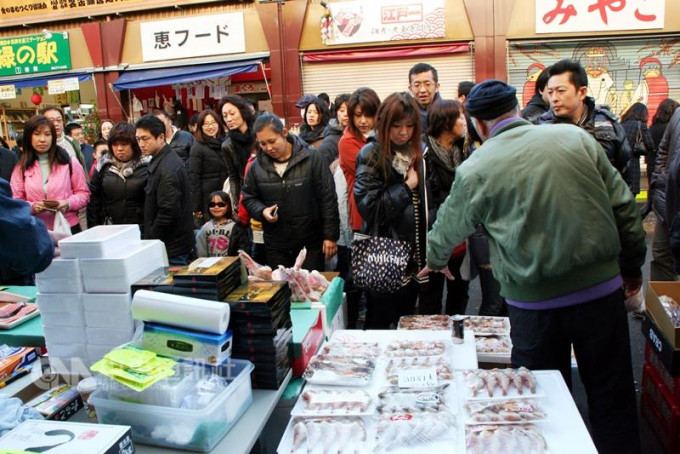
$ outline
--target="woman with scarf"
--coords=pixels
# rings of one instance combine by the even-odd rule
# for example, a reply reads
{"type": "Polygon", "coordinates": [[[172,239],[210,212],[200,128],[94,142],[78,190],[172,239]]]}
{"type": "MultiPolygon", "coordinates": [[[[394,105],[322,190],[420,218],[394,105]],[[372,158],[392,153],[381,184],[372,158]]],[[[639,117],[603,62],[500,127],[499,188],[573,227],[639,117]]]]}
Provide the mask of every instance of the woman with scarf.
{"type": "Polygon", "coordinates": [[[230,95],[222,98],[218,107],[224,125],[228,133],[222,144],[221,149],[226,161],[229,180],[230,197],[234,204],[233,209],[235,215],[238,211],[238,204],[245,173],[246,165],[251,156],[256,153],[255,136],[252,129],[255,119],[255,115],[250,104],[243,98],[237,95],[230,95]]]}
{"type": "MultiPolygon", "coordinates": [[[[423,136],[423,157],[425,164],[425,175],[431,202],[428,206],[430,224],[435,221],[437,211],[448,195],[454,182],[456,169],[466,157],[463,150],[466,133],[466,121],[461,104],[457,101],[439,99],[434,102],[428,110],[428,127],[423,136]]],[[[419,314],[441,314],[441,310],[444,282],[446,280],[447,293],[445,313],[449,315],[464,314],[467,306],[469,281],[462,279],[460,271],[466,251],[466,244],[462,243],[455,249],[447,266],[456,280],[449,280],[441,273],[431,273],[427,284],[422,287],[419,300],[419,314]]]]}
{"type": "Polygon", "coordinates": [[[205,221],[209,220],[210,216],[208,207],[209,195],[214,192],[222,189],[228,173],[226,159],[221,151],[221,147],[224,136],[224,130],[217,114],[209,108],[199,114],[194,143],[191,148],[189,158],[189,177],[191,192],[191,200],[195,219],[205,221]]]}
{"type": "Polygon", "coordinates": [[[325,102],[315,96],[311,96],[308,104],[304,107],[303,116],[303,124],[300,129],[299,137],[305,141],[309,145],[318,150],[324,139],[324,131],[330,120],[330,112],[325,102]]]}
{"type": "Polygon", "coordinates": [[[365,329],[386,329],[397,322],[401,316],[413,314],[420,287],[416,275],[425,262],[425,242],[428,226],[426,208],[428,204],[423,168],[420,133],[421,123],[418,105],[409,93],[392,93],[382,102],[377,114],[377,141],[370,142],[362,148],[356,161],[356,179],[354,185],[355,200],[359,211],[364,220],[363,234],[392,238],[395,233],[399,240],[410,243],[412,252],[404,278],[405,284],[397,291],[389,294],[371,291],[367,303],[365,329]]]}
{"type": "Polygon", "coordinates": [[[92,227],[97,225],[110,224],[138,224],[143,231],[145,191],[148,175],[148,157],[143,157],[135,136],[136,131],[134,125],[127,123],[119,123],[109,132],[108,149],[98,160],[90,182],[91,196],[87,211],[88,226],[92,227]]]}

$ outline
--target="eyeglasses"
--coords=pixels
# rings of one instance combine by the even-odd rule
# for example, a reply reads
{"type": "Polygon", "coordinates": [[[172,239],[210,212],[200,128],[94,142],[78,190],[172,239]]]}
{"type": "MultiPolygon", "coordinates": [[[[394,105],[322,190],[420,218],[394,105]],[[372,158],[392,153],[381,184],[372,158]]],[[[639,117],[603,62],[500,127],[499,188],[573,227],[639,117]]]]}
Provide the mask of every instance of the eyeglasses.
{"type": "Polygon", "coordinates": [[[219,124],[216,122],[204,122],[203,126],[212,127],[212,126],[216,126],[219,124]]]}
{"type": "Polygon", "coordinates": [[[59,118],[53,118],[45,117],[52,123],[59,124],[63,123],[63,119],[59,118]]]}
{"type": "Polygon", "coordinates": [[[226,207],[228,205],[224,202],[211,202],[208,204],[209,208],[213,208],[217,207],[222,208],[226,207]]]}

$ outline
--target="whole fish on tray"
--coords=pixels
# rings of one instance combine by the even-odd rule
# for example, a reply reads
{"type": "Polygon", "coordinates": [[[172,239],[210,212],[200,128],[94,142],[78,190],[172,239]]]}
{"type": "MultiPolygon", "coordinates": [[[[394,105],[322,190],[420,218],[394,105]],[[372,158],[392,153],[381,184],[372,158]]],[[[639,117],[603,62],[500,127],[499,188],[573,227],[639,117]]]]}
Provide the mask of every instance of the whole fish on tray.
{"type": "Polygon", "coordinates": [[[542,454],[546,452],[547,446],[546,441],[537,427],[530,424],[523,425],[490,425],[468,426],[466,429],[466,446],[468,454],[514,454],[518,453],[527,454],[542,454]]]}
{"type": "Polygon", "coordinates": [[[512,386],[519,395],[523,395],[525,390],[535,395],[537,384],[536,379],[530,370],[523,367],[516,369],[509,368],[505,369],[479,370],[469,370],[464,372],[465,376],[464,380],[471,393],[472,397],[476,397],[479,392],[486,390],[489,397],[493,397],[498,389],[503,396],[507,396],[512,386]]]}
{"type": "Polygon", "coordinates": [[[337,418],[294,418],[293,423],[293,440],[291,453],[300,454],[351,454],[367,452],[365,448],[367,435],[363,420],[355,417],[337,418]]]}

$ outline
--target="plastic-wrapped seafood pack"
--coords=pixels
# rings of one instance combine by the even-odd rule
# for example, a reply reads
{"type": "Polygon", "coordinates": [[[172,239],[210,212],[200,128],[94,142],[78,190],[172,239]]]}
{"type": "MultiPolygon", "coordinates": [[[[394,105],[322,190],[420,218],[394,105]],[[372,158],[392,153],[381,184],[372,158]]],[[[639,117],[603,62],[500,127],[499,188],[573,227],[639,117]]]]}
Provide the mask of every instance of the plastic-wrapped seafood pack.
{"type": "Polygon", "coordinates": [[[659,296],[659,301],[664,308],[671,319],[675,328],[680,327],[680,306],[672,297],[665,295],[659,296]]]}
{"type": "Polygon", "coordinates": [[[399,319],[398,328],[400,330],[452,330],[452,321],[450,316],[446,315],[406,315],[408,316],[403,316],[399,319]]]}
{"type": "Polygon", "coordinates": [[[547,450],[547,444],[541,432],[536,425],[528,424],[519,424],[517,425],[479,425],[466,427],[466,452],[469,454],[484,454],[488,453],[501,454],[514,454],[518,453],[527,454],[544,454],[547,450]]]}
{"type": "Polygon", "coordinates": [[[292,433],[288,438],[287,443],[290,447],[286,452],[297,454],[346,454],[369,453],[366,427],[364,421],[360,418],[355,417],[303,418],[296,417],[291,421],[292,433]]]}
{"type": "Polygon", "coordinates": [[[366,343],[362,342],[346,343],[335,342],[324,345],[319,353],[322,354],[334,356],[347,356],[358,357],[375,358],[380,357],[381,349],[378,343],[366,343]]]}
{"type": "Polygon", "coordinates": [[[303,375],[304,379],[313,384],[324,385],[357,386],[365,386],[371,383],[376,364],[375,360],[369,358],[325,355],[316,355],[310,361],[303,375]]]}
{"type": "Polygon", "coordinates": [[[401,388],[394,386],[383,389],[378,395],[378,405],[376,409],[380,415],[385,415],[405,413],[411,414],[420,413],[437,413],[450,410],[446,403],[452,400],[451,395],[451,387],[447,384],[431,388],[401,388]]]}
{"type": "Polygon", "coordinates": [[[321,388],[307,387],[301,395],[291,413],[294,416],[359,416],[372,414],[374,411],[373,399],[366,391],[358,389],[326,388],[321,388]]]}
{"type": "Polygon", "coordinates": [[[452,342],[438,341],[393,341],[388,344],[385,353],[386,357],[412,357],[435,356],[440,356],[446,354],[448,350],[448,346],[452,342]]]}
{"type": "Polygon", "coordinates": [[[438,381],[452,380],[455,377],[453,371],[443,356],[428,356],[416,357],[409,356],[405,357],[398,357],[389,359],[386,365],[386,379],[390,385],[399,385],[399,373],[403,370],[423,369],[434,368],[436,371],[438,381]]]}
{"type": "Polygon", "coordinates": [[[475,336],[498,335],[506,335],[510,333],[510,325],[508,317],[478,316],[469,316],[465,321],[465,327],[473,332],[475,336]]]}
{"type": "Polygon", "coordinates": [[[510,353],[512,348],[512,343],[510,337],[505,335],[488,335],[490,336],[479,337],[475,337],[476,349],[478,353],[510,353]]]}
{"type": "Polygon", "coordinates": [[[464,406],[468,416],[467,423],[470,424],[493,423],[520,423],[542,421],[546,419],[547,415],[537,401],[533,399],[510,399],[506,400],[476,401],[468,401],[464,406]]]}
{"type": "Polygon", "coordinates": [[[376,443],[372,451],[377,453],[382,452],[403,451],[399,448],[425,448],[444,442],[448,447],[454,444],[457,438],[456,421],[455,417],[449,412],[440,412],[438,413],[407,413],[383,415],[379,418],[376,428],[376,443]]]}
{"type": "Polygon", "coordinates": [[[470,398],[499,397],[514,397],[523,396],[525,397],[537,395],[537,382],[535,377],[529,369],[521,367],[517,369],[507,368],[508,369],[476,370],[469,370],[464,372],[464,382],[469,392],[470,398]]]}

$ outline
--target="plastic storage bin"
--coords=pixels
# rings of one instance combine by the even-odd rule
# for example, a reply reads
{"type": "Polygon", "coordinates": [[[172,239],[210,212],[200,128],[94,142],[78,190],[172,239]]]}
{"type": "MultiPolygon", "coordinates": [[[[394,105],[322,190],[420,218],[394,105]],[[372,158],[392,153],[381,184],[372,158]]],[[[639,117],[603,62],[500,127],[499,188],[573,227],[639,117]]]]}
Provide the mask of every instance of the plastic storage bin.
{"type": "Polygon", "coordinates": [[[73,258],[105,258],[111,256],[115,256],[121,249],[125,249],[141,241],[141,233],[138,225],[103,225],[94,227],[72,236],[59,241],[59,245],[62,258],[68,259],[73,258]]]}
{"type": "Polygon", "coordinates": [[[131,426],[133,440],[140,443],[193,451],[210,452],[238,420],[252,403],[252,391],[250,375],[254,367],[249,361],[232,359],[219,367],[222,376],[230,380],[230,384],[207,406],[199,410],[191,410],[113,400],[115,396],[110,395],[108,390],[99,387],[90,397],[89,401],[97,410],[98,421],[102,424],[119,424],[131,426]]]}

